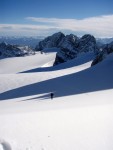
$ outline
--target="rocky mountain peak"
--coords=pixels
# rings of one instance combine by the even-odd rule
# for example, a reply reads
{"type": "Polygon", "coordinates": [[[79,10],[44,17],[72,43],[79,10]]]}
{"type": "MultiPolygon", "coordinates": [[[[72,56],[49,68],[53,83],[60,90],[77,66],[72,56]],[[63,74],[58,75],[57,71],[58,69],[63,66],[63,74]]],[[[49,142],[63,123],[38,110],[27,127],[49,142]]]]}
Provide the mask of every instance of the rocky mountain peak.
{"type": "Polygon", "coordinates": [[[40,51],[44,49],[45,48],[47,48],[58,47],[58,46],[60,42],[65,36],[62,32],[57,32],[59,33],[56,33],[51,36],[49,36],[43,40],[39,42],[40,43],[36,46],[35,50],[37,51],[40,51]]]}
{"type": "Polygon", "coordinates": [[[76,48],[78,45],[78,39],[80,39],[76,36],[72,34],[68,35],[66,35],[61,41],[58,46],[62,48],[66,48],[71,49],[71,50],[76,48]]]}
{"type": "Polygon", "coordinates": [[[2,42],[1,44],[0,42],[0,48],[3,49],[1,48],[6,48],[8,44],[6,42],[2,42]]]}
{"type": "Polygon", "coordinates": [[[97,64],[102,61],[111,53],[113,53],[113,42],[109,43],[111,44],[106,44],[103,49],[103,50],[99,52],[95,59],[93,61],[91,65],[92,66],[97,64]]]}
{"type": "Polygon", "coordinates": [[[57,53],[54,65],[56,65],[60,63],[65,62],[76,57],[77,57],[78,54],[82,52],[95,52],[93,53],[97,54],[99,50],[96,44],[96,38],[95,40],[94,36],[87,34],[85,35],[81,38],[80,39],[76,36],[71,34],[72,35],[68,35],[64,37],[62,41],[61,41],[59,45],[61,48],[61,50],[57,53]]]}
{"type": "Polygon", "coordinates": [[[97,49],[96,41],[95,37],[89,34],[85,34],[87,35],[82,36],[82,38],[80,38],[79,43],[79,50],[82,52],[92,51],[96,51],[97,49]]]}
{"type": "Polygon", "coordinates": [[[57,53],[54,65],[67,61],[76,57],[77,57],[78,53],[85,52],[96,52],[94,53],[98,52],[98,48],[96,44],[96,40],[95,37],[89,34],[84,35],[84,36],[79,39],[76,35],[72,34],[68,35],[65,36],[63,33],[59,32],[54,34],[53,35],[48,37],[41,41],[39,43],[36,47],[36,50],[40,51],[46,48],[50,48],[55,47],[60,48],[60,51],[57,53]]]}

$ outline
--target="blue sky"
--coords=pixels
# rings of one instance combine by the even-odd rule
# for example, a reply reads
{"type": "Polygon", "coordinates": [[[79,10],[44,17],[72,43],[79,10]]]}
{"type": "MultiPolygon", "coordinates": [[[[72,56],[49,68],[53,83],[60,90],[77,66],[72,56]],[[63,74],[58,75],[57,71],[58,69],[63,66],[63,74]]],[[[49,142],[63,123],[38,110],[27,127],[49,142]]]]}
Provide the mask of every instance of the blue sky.
{"type": "Polygon", "coordinates": [[[81,36],[82,35],[86,33],[89,33],[93,34],[98,37],[112,37],[113,35],[113,28],[111,24],[113,24],[113,0],[0,0],[0,35],[18,35],[37,36],[39,35],[46,36],[58,31],[61,31],[67,34],[72,33],[76,34],[81,36]]]}

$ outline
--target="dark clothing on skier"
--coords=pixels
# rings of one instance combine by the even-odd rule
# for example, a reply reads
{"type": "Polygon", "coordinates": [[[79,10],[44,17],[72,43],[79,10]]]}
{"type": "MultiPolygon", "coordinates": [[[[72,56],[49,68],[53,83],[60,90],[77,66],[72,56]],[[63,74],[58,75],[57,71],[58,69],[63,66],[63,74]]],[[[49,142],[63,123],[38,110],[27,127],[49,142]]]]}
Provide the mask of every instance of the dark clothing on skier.
{"type": "Polygon", "coordinates": [[[51,93],[50,95],[52,100],[53,99],[54,93],[51,93]]]}

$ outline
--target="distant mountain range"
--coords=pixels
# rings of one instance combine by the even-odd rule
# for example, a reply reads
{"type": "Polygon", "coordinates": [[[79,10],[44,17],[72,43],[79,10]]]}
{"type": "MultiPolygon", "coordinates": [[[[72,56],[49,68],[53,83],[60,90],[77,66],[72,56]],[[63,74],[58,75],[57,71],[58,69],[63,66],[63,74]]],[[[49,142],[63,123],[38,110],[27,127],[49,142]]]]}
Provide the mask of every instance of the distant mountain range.
{"type": "MultiPolygon", "coordinates": [[[[40,42],[41,41],[46,37],[42,36],[30,37],[22,36],[24,37],[14,36],[0,36],[0,43],[5,42],[13,45],[28,46],[32,46],[30,47],[35,48],[39,41],[40,42]]],[[[113,40],[113,38],[96,38],[97,45],[98,44],[108,44],[112,42],[113,40]]],[[[48,38],[47,36],[46,40],[48,38]]]]}
{"type": "Polygon", "coordinates": [[[4,42],[0,43],[0,54],[1,58],[10,57],[18,57],[22,56],[31,55],[35,54],[34,50],[28,46],[21,46],[8,44],[4,42]]]}
{"type": "Polygon", "coordinates": [[[10,36],[0,36],[0,43],[4,42],[14,45],[25,46],[29,46],[33,48],[35,48],[35,47],[38,43],[38,42],[44,38],[45,37],[40,36],[34,37],[27,37],[23,36],[25,37],[10,36]]]}
{"type": "Polygon", "coordinates": [[[92,65],[94,65],[103,60],[108,54],[113,52],[113,38],[106,38],[102,39],[100,38],[96,39],[93,35],[87,34],[83,36],[80,38],[73,34],[67,35],[65,35],[61,32],[59,32],[45,38],[43,37],[0,37],[0,55],[7,57],[23,56],[27,55],[31,55],[35,54],[35,51],[49,51],[49,49],[56,48],[58,49],[55,60],[54,65],[58,65],[59,64],[75,58],[81,53],[93,52],[95,56],[95,60],[92,63],[92,65]],[[4,41],[6,42],[1,42],[4,41]]]}
{"type": "Polygon", "coordinates": [[[97,43],[106,44],[108,44],[112,42],[113,40],[113,38],[98,38],[96,39],[97,43]]]}

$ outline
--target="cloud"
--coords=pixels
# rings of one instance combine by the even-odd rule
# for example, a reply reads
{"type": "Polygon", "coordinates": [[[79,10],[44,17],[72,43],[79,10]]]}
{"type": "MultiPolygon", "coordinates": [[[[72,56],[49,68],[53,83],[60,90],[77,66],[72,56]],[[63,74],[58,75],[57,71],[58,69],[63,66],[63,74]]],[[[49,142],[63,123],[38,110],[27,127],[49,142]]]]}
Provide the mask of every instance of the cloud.
{"type": "Polygon", "coordinates": [[[73,33],[78,35],[81,36],[84,34],[88,33],[92,34],[96,37],[113,37],[113,15],[107,15],[105,16],[100,16],[96,17],[86,18],[80,20],[74,19],[69,19],[51,18],[43,18],[29,17],[25,18],[29,23],[29,24],[0,24],[0,34],[9,35],[7,34],[14,35],[12,34],[19,35],[40,35],[45,36],[50,35],[56,32],[61,31],[67,34],[73,33]],[[34,22],[35,25],[33,25],[33,22],[34,22]],[[31,23],[32,21],[32,24],[30,24],[31,23]]]}
{"type": "Polygon", "coordinates": [[[37,25],[23,24],[25,25],[21,24],[0,24],[0,34],[3,35],[16,35],[21,36],[25,35],[30,36],[39,36],[37,35],[45,36],[43,35],[47,36],[49,33],[50,32],[56,29],[56,28],[53,27],[55,26],[48,26],[50,27],[43,25],[37,25]]]}
{"type": "MultiPolygon", "coordinates": [[[[14,29],[26,30],[30,29],[32,30],[36,30],[40,29],[38,30],[42,29],[43,30],[44,29],[48,29],[48,27],[43,25],[39,26],[40,25],[29,25],[23,24],[25,25],[21,24],[0,24],[0,30],[3,29],[11,29],[16,30],[14,29]]],[[[53,28],[51,25],[50,28],[53,28]]]]}
{"type": "Polygon", "coordinates": [[[67,19],[51,18],[42,18],[28,17],[25,19],[39,23],[49,23],[55,27],[60,30],[69,30],[73,32],[79,32],[83,33],[81,32],[91,33],[95,35],[95,36],[106,37],[106,36],[113,37],[113,15],[105,15],[107,16],[103,16],[87,18],[79,20],[75,19],[67,19]]]}

